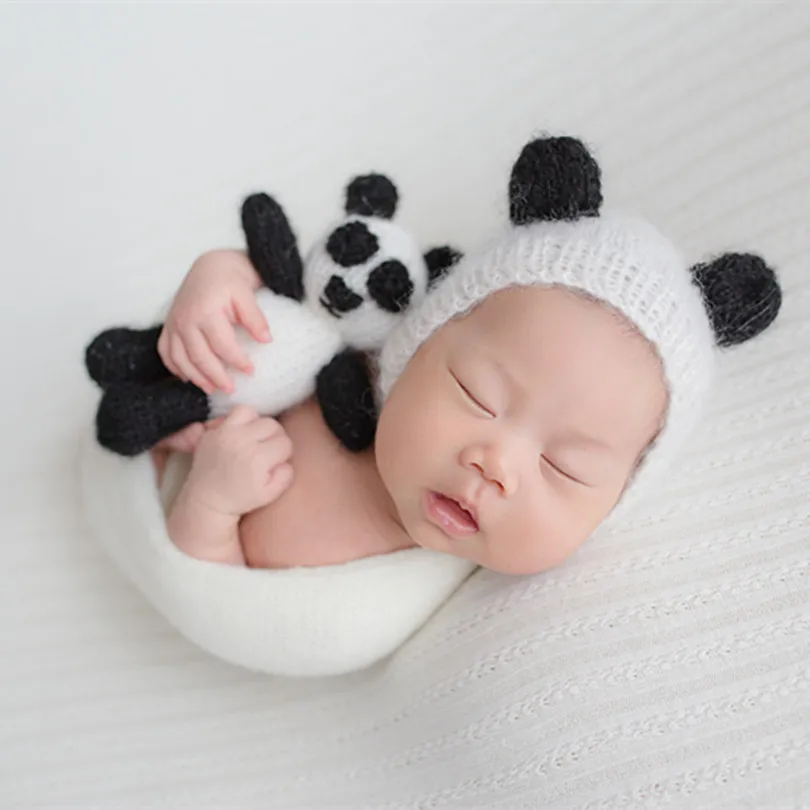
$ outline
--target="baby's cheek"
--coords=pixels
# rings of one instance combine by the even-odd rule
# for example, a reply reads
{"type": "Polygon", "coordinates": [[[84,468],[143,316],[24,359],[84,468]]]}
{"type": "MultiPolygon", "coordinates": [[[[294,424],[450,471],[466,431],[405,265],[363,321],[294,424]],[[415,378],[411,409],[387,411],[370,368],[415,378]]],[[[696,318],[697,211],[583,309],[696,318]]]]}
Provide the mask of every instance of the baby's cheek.
{"type": "Polygon", "coordinates": [[[560,565],[583,544],[590,534],[591,521],[584,515],[581,507],[564,501],[557,495],[551,497],[547,494],[537,496],[532,503],[524,504],[522,509],[514,511],[497,550],[501,571],[517,574],[533,574],[547,571],[560,565]]]}
{"type": "Polygon", "coordinates": [[[537,573],[548,570],[557,565],[568,556],[570,547],[575,543],[571,530],[566,521],[562,521],[550,508],[541,519],[536,517],[523,522],[519,547],[521,558],[517,561],[525,573],[537,573]]]}
{"type": "Polygon", "coordinates": [[[450,428],[440,403],[423,401],[417,402],[397,402],[381,415],[377,436],[377,450],[378,464],[382,470],[394,465],[401,470],[407,469],[412,465],[420,465],[434,456],[450,428]]]}

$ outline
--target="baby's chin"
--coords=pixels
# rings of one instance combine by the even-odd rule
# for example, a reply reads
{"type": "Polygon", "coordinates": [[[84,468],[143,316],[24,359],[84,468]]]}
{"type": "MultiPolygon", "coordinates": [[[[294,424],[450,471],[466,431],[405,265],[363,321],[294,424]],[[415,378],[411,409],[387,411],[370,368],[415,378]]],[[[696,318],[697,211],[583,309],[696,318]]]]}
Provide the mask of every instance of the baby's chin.
{"type": "Polygon", "coordinates": [[[416,498],[408,498],[399,503],[395,502],[401,526],[415,544],[423,549],[451,555],[471,562],[480,566],[489,567],[486,552],[486,542],[481,530],[474,534],[463,538],[449,536],[438,526],[433,524],[427,517],[420,499],[416,498]]]}
{"type": "Polygon", "coordinates": [[[428,523],[427,527],[420,526],[410,531],[406,530],[414,543],[421,548],[451,555],[471,562],[496,573],[513,576],[530,576],[545,573],[562,565],[575,553],[578,546],[566,551],[553,554],[531,555],[491,555],[490,548],[503,548],[510,545],[505,538],[499,541],[497,537],[483,537],[480,532],[466,539],[449,538],[437,529],[434,533],[428,523]]]}
{"type": "Polygon", "coordinates": [[[415,544],[423,549],[445,553],[468,559],[469,557],[455,540],[448,537],[438,528],[429,523],[426,518],[417,507],[410,503],[397,509],[401,526],[415,544]]]}

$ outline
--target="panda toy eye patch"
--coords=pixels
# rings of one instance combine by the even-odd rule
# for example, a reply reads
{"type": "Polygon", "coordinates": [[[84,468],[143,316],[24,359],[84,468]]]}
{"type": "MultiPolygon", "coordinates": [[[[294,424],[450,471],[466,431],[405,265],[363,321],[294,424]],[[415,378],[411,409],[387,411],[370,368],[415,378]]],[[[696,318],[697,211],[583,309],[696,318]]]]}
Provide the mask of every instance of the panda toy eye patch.
{"type": "Polygon", "coordinates": [[[369,296],[384,310],[394,313],[402,312],[408,307],[414,290],[414,286],[409,272],[403,263],[392,258],[382,263],[369,274],[367,285],[369,296]]]}
{"type": "Polygon", "coordinates": [[[327,240],[326,249],[330,257],[339,265],[343,267],[350,267],[362,264],[372,258],[379,248],[378,239],[363,222],[351,221],[335,229],[327,240]]]}

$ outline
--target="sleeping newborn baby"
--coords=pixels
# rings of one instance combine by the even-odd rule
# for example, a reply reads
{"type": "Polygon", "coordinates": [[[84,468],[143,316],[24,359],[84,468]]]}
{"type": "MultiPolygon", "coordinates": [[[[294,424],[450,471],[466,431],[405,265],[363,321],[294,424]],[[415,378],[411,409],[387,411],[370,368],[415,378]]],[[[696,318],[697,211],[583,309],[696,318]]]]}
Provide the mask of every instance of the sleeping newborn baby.
{"type": "MultiPolygon", "coordinates": [[[[711,379],[715,347],[744,341],[765,329],[779,310],[779,289],[772,271],[755,255],[729,254],[690,269],[670,242],[643,220],[599,216],[601,193],[598,166],[582,144],[573,138],[542,138],[527,144],[514,166],[509,184],[511,228],[483,250],[464,258],[392,334],[374,364],[380,412],[374,450],[356,455],[345,450],[328,430],[314,401],[305,402],[275,420],[240,406],[216,423],[189,426],[153,453],[159,472],[169,450],[193,451],[192,467],[167,517],[169,536],[184,553],[208,561],[268,568],[329,565],[416,546],[454,555],[495,571],[519,575],[544,571],[562,562],[623,504],[631,502],[660,474],[697,419],[711,379]]],[[[260,283],[244,254],[219,250],[198,259],[175,299],[158,347],[163,361],[178,376],[208,389],[230,386],[226,364],[248,371],[235,339],[234,323],[245,327],[258,339],[271,340],[250,296],[260,283]]]]}

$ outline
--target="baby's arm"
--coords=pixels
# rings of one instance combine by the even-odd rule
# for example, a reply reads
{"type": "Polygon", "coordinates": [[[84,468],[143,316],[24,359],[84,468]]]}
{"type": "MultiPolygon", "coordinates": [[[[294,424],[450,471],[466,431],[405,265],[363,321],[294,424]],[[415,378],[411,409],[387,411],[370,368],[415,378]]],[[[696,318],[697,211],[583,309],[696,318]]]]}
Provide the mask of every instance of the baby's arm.
{"type": "Polygon", "coordinates": [[[291,485],[293,474],[289,461],[293,444],[277,420],[259,416],[249,408],[237,406],[226,418],[206,431],[197,444],[190,472],[168,516],[167,527],[169,535],[178,548],[190,556],[213,562],[242,565],[246,562],[240,541],[239,522],[244,515],[273,502],[291,485]]]}
{"type": "Polygon", "coordinates": [[[280,416],[280,422],[293,443],[295,476],[293,482],[276,501],[245,516],[240,525],[240,538],[249,567],[276,569],[304,566],[320,566],[335,565],[412,546],[412,542],[398,523],[394,507],[377,471],[373,452],[351,453],[341,445],[325,424],[320,407],[312,398],[280,416]]]}

